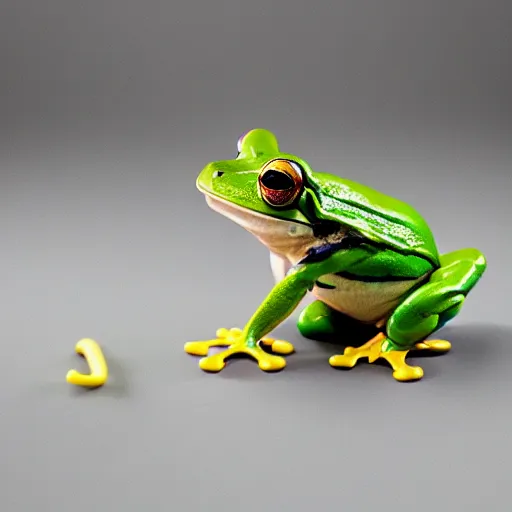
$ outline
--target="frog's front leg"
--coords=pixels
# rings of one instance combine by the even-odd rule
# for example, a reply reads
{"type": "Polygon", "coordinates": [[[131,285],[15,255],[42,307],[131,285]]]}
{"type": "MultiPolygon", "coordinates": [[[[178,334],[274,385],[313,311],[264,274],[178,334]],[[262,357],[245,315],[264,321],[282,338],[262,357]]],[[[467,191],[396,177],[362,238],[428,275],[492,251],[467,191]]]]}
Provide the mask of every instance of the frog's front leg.
{"type": "MultiPolygon", "coordinates": [[[[421,380],[424,373],[422,368],[409,366],[406,362],[406,357],[411,350],[428,348],[426,338],[438,330],[459,313],[468,294],[480,279],[486,268],[486,258],[476,249],[465,249],[440,256],[440,269],[432,273],[428,282],[408,296],[392,314],[387,321],[385,333],[380,334],[359,348],[348,347],[342,355],[331,356],[330,363],[333,367],[353,368],[360,358],[368,358],[370,364],[378,359],[384,359],[392,366],[394,378],[399,381],[421,380]]],[[[437,339],[434,348],[449,350],[449,343],[437,339]]]]}
{"type": "Polygon", "coordinates": [[[200,368],[206,371],[215,372],[221,371],[225,366],[227,358],[237,355],[245,355],[251,357],[257,361],[260,368],[265,371],[275,371],[283,369],[287,363],[284,358],[274,354],[269,354],[261,345],[270,345],[273,351],[282,354],[287,354],[293,352],[293,346],[286,341],[267,338],[268,334],[290,316],[319,276],[330,272],[334,268],[345,268],[370,256],[372,251],[354,249],[325,256],[324,260],[311,263],[300,264],[290,269],[285,278],[278,282],[247,324],[244,329],[221,330],[217,332],[218,339],[204,342],[193,342],[185,344],[185,351],[191,354],[204,356],[199,363],[200,368]],[[227,349],[217,354],[207,355],[208,349],[213,346],[227,346],[227,349]]]}
{"type": "Polygon", "coordinates": [[[210,372],[220,372],[224,367],[228,358],[237,355],[246,355],[256,360],[261,370],[266,371],[275,371],[283,369],[286,363],[284,358],[274,354],[269,354],[261,345],[270,346],[274,352],[285,354],[293,352],[293,346],[289,343],[282,340],[273,340],[265,336],[289,316],[308,291],[308,282],[298,273],[289,276],[276,285],[243,330],[237,329],[222,329],[217,332],[218,339],[204,342],[193,342],[185,344],[185,352],[196,355],[206,355],[199,362],[200,369],[210,372]],[[227,349],[217,354],[207,355],[209,347],[226,345],[227,349]]]}

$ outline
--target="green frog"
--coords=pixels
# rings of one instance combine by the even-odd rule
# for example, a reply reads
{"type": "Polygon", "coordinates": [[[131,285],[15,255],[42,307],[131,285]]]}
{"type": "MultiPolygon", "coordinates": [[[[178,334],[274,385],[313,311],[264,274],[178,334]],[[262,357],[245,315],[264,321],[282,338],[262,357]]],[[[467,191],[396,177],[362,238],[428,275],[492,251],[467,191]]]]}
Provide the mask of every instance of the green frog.
{"type": "Polygon", "coordinates": [[[450,341],[428,339],[459,313],[469,293],[481,278],[487,265],[484,255],[473,247],[440,254],[429,226],[415,209],[403,202],[359,183],[333,175],[314,171],[305,159],[281,151],[275,134],[259,127],[239,137],[236,158],[209,163],[198,176],[196,185],[212,209],[230,219],[251,233],[268,248],[275,285],[243,328],[219,329],[215,339],[185,343],[185,352],[201,357],[199,367],[208,372],[220,372],[232,356],[248,356],[257,362],[261,370],[269,372],[281,370],[287,365],[284,357],[295,351],[292,343],[270,337],[271,332],[290,316],[309,292],[314,298],[301,312],[296,326],[305,339],[336,341],[345,348],[328,360],[332,367],[351,369],[363,358],[370,363],[385,362],[391,367],[395,379],[402,382],[422,379],[424,372],[421,367],[408,365],[405,358],[410,352],[447,353],[451,347],[450,341]],[[222,347],[219,353],[210,354],[210,347],[222,347]]]}

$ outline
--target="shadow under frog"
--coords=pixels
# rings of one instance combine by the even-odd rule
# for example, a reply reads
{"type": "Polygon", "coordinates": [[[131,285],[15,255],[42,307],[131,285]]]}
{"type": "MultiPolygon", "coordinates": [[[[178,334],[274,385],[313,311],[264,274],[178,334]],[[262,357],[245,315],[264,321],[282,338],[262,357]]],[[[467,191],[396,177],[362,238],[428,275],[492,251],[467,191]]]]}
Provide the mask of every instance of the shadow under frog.
{"type": "MultiPolygon", "coordinates": [[[[451,351],[411,350],[407,355],[407,360],[422,360],[442,357],[439,368],[429,365],[428,372],[431,377],[443,373],[451,376],[450,381],[455,374],[457,382],[496,379],[503,379],[509,374],[512,380],[512,373],[508,372],[508,361],[512,356],[512,347],[510,343],[512,336],[512,327],[508,326],[478,323],[444,327],[437,334],[439,338],[448,339],[452,347],[451,351]],[[452,358],[447,352],[455,352],[452,358]],[[501,371],[502,366],[505,371],[501,371]]],[[[278,330],[278,336],[293,341],[299,348],[293,362],[289,364],[288,370],[295,372],[322,372],[326,365],[326,361],[333,352],[343,351],[346,347],[336,334],[326,335],[321,339],[311,340],[302,338],[293,322],[285,322],[278,330]]],[[[361,346],[379,330],[369,328],[354,322],[347,322],[347,336],[354,341],[353,345],[361,346]]],[[[246,370],[236,371],[233,375],[225,374],[235,378],[256,376],[246,370]]],[[[241,359],[251,359],[242,354],[230,356],[226,361],[241,359]]],[[[386,360],[378,360],[374,364],[383,367],[390,367],[386,360]]],[[[211,347],[211,354],[217,353],[223,349],[220,347],[211,347]]],[[[263,349],[269,354],[273,353],[270,347],[263,345],[263,349]]],[[[334,368],[339,371],[350,371],[352,368],[334,368]]],[[[361,365],[364,359],[360,359],[353,368],[361,365]]]]}

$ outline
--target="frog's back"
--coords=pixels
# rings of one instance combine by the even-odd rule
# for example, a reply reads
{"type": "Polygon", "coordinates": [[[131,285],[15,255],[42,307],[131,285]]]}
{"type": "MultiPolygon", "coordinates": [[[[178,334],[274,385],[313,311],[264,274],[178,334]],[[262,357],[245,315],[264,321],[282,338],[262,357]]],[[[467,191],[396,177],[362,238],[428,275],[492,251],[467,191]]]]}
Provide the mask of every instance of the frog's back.
{"type": "Polygon", "coordinates": [[[311,196],[321,217],[327,220],[332,220],[344,223],[356,229],[370,239],[378,243],[384,243],[399,251],[421,255],[427,259],[436,267],[439,263],[439,255],[433,235],[427,223],[418,211],[402,200],[389,196],[370,187],[351,180],[328,174],[320,173],[313,173],[307,178],[314,192],[311,196]]]}

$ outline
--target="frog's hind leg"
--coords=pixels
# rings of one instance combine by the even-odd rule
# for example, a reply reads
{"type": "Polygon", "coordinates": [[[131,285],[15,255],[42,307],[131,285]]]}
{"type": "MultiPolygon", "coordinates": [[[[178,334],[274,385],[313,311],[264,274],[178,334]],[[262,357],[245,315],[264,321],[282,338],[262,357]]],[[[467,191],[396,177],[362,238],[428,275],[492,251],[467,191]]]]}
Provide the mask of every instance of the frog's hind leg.
{"type": "Polygon", "coordinates": [[[302,336],[312,340],[344,345],[353,345],[358,346],[364,343],[378,333],[378,328],[372,325],[363,324],[333,309],[321,301],[316,300],[304,308],[300,315],[297,323],[297,327],[302,336]]]}
{"type": "Polygon", "coordinates": [[[477,249],[464,249],[440,256],[441,267],[430,276],[429,281],[406,298],[388,319],[385,332],[359,348],[348,347],[342,355],[335,355],[330,360],[331,366],[352,368],[360,358],[367,357],[370,363],[382,358],[393,367],[393,377],[399,381],[420,380],[423,376],[422,368],[409,366],[405,360],[410,351],[430,349],[431,350],[448,351],[451,345],[447,341],[441,340],[424,341],[459,313],[467,296],[482,276],[486,268],[486,259],[477,249]]]}
{"type": "MultiPolygon", "coordinates": [[[[410,351],[410,354],[426,356],[445,354],[451,350],[452,346],[448,340],[438,339],[426,339],[416,343],[410,351]]],[[[449,308],[438,315],[438,322],[436,328],[431,334],[438,331],[448,323],[449,321],[457,316],[461,310],[465,299],[449,308]]],[[[451,255],[442,256],[442,260],[450,256],[451,255]]]]}

